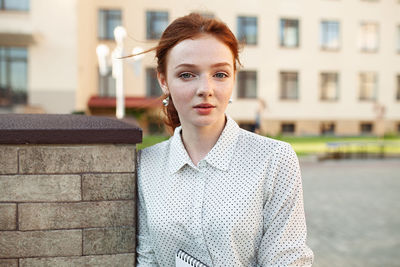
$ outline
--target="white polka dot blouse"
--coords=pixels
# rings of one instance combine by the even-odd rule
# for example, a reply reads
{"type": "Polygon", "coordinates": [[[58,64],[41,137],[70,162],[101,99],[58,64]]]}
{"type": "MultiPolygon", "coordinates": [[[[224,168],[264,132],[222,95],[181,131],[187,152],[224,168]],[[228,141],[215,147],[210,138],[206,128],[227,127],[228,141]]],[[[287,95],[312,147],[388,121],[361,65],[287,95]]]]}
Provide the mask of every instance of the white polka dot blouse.
{"type": "Polygon", "coordinates": [[[254,134],[240,128],[228,115],[227,122],[217,142],[209,153],[195,167],[184,147],[181,137],[181,127],[176,128],[173,136],[168,140],[145,149],[139,152],[138,163],[138,223],[137,266],[175,266],[175,255],[180,248],[209,266],[311,266],[313,261],[313,253],[306,245],[306,228],[301,177],[297,156],[289,144],[254,134]]]}

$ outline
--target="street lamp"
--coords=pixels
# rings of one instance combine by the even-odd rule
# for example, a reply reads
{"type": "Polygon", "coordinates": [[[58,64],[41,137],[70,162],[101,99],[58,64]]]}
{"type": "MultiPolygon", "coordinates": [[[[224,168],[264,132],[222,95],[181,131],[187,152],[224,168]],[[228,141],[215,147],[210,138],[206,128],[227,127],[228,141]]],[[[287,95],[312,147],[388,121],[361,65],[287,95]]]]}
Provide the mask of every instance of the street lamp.
{"type": "Polygon", "coordinates": [[[121,26],[117,26],[114,30],[114,36],[117,44],[116,48],[112,51],[112,75],[116,80],[116,118],[120,119],[124,118],[125,114],[124,92],[123,75],[123,62],[121,58],[123,55],[123,41],[126,36],[126,32],[125,28],[121,26]]]}
{"type": "MultiPolygon", "coordinates": [[[[111,58],[112,76],[116,82],[116,117],[120,119],[124,118],[125,114],[124,76],[123,77],[124,71],[123,64],[124,48],[123,43],[125,38],[127,34],[125,28],[121,26],[117,26],[114,30],[114,37],[117,45],[111,54],[111,58]]],[[[96,49],[98,59],[100,75],[104,76],[108,74],[109,70],[109,48],[103,44],[99,44],[96,49]]],[[[133,62],[136,75],[139,75],[141,67],[141,59],[145,55],[141,54],[144,50],[140,47],[135,47],[132,52],[133,55],[138,55],[133,57],[133,62]]]]}
{"type": "MultiPolygon", "coordinates": [[[[112,75],[116,82],[116,117],[121,120],[125,115],[124,91],[123,76],[123,60],[120,58],[124,56],[123,42],[126,35],[126,30],[121,26],[117,26],[114,30],[114,34],[115,40],[117,44],[111,55],[112,67],[112,75]]],[[[108,75],[109,67],[108,59],[109,53],[109,48],[103,44],[99,44],[96,49],[96,53],[98,58],[99,67],[99,71],[102,76],[108,75]]]]}

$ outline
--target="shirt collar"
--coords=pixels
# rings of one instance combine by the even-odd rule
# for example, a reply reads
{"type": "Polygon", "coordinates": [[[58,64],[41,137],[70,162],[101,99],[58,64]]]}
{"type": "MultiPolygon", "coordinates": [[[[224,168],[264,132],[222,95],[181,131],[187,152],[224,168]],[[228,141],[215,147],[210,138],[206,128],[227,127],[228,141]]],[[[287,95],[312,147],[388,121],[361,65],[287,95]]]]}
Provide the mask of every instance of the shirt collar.
{"type": "MultiPolygon", "coordinates": [[[[237,140],[239,133],[239,127],[235,121],[226,115],[227,121],[225,126],[217,142],[211,150],[206,156],[203,160],[204,160],[212,166],[221,170],[226,171],[229,169],[230,163],[236,146],[237,140]]],[[[181,135],[181,125],[175,129],[174,134],[171,139],[169,157],[169,168],[170,174],[177,172],[180,169],[186,164],[196,168],[193,163],[188,154],[184,146],[181,135]]]]}

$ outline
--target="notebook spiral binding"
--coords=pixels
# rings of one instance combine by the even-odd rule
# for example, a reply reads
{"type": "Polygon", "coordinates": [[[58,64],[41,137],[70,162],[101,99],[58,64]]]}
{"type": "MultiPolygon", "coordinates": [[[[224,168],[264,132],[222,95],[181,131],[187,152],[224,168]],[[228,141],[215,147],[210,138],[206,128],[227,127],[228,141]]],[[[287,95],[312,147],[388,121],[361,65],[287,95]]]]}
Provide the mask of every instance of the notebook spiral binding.
{"type": "Polygon", "coordinates": [[[196,267],[209,267],[203,263],[195,258],[184,251],[180,249],[177,253],[177,257],[181,259],[187,263],[191,266],[196,267]]]}

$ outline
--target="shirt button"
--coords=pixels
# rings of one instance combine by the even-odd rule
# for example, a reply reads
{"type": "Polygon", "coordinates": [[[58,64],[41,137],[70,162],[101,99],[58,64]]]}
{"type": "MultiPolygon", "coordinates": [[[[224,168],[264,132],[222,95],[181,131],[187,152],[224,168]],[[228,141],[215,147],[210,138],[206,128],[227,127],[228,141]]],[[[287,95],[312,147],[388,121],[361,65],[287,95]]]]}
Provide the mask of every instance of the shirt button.
{"type": "Polygon", "coordinates": [[[196,238],[195,240],[198,244],[202,244],[203,243],[203,239],[201,238],[196,238]]]}

